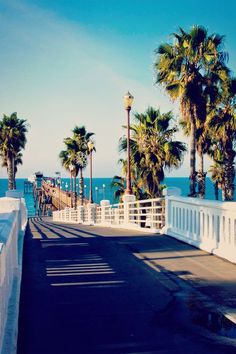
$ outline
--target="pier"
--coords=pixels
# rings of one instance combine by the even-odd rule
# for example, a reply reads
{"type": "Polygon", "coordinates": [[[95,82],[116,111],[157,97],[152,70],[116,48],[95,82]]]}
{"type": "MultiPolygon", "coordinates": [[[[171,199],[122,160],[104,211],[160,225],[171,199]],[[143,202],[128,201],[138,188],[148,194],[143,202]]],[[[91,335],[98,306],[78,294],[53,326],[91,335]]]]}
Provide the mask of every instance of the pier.
{"type": "MultiPolygon", "coordinates": [[[[75,201],[76,201],[76,209],[82,205],[82,201],[80,199],[77,195],[75,197],[75,192],[62,190],[60,184],[56,185],[54,179],[50,177],[45,177],[40,173],[36,173],[36,179],[32,186],[34,198],[36,209],[36,215],[52,215],[52,212],[58,210],[58,211],[74,207],[75,201]]],[[[88,200],[84,197],[83,201],[83,205],[88,205],[88,200]]]]}

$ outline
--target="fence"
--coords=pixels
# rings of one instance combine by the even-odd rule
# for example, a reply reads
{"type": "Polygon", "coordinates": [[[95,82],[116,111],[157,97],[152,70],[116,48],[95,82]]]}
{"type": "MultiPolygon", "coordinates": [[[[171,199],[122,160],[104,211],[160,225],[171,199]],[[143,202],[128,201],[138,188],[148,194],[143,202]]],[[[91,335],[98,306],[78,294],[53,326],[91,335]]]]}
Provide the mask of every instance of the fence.
{"type": "Polygon", "coordinates": [[[218,255],[231,261],[236,263],[236,202],[220,202],[181,197],[171,196],[166,198],[166,225],[164,229],[165,233],[178,239],[193,245],[206,251],[218,255]]]}
{"type": "Polygon", "coordinates": [[[157,232],[161,230],[165,223],[164,202],[163,198],[154,199],[137,201],[129,201],[122,203],[110,205],[109,201],[102,201],[100,206],[95,204],[77,207],[79,208],[76,210],[67,208],[60,211],[53,212],[53,220],[56,221],[71,222],[87,224],[94,224],[102,226],[121,227],[132,229],[144,229],[147,231],[157,232]]]}

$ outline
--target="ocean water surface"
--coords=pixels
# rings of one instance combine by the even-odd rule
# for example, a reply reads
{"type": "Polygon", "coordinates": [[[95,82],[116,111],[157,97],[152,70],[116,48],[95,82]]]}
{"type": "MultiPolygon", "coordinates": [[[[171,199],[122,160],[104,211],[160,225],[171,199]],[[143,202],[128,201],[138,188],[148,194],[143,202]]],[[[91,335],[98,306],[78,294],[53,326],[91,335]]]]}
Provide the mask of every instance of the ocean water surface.
{"type": "MultiPolygon", "coordinates": [[[[93,178],[93,196],[94,202],[99,203],[103,199],[107,199],[114,203],[118,201],[114,197],[114,189],[111,188],[111,184],[112,178],[93,178]]],[[[166,177],[163,183],[164,184],[169,187],[177,187],[181,189],[183,196],[187,196],[189,192],[189,177],[166,177]]],[[[206,178],[206,199],[215,200],[214,190],[214,186],[210,178],[206,178]]],[[[32,194],[25,194],[25,198],[30,217],[31,216],[35,215],[34,203],[33,199],[32,194]]],[[[5,193],[8,188],[8,183],[7,179],[0,179],[0,197],[5,196],[5,193]]],[[[86,198],[90,197],[89,196],[89,178],[84,178],[84,193],[86,198]]],[[[69,188],[70,182],[70,178],[62,178],[62,189],[65,190],[69,188]]],[[[16,182],[18,190],[24,191],[24,181],[27,179],[17,179],[16,182]]],[[[221,199],[221,193],[219,193],[220,197],[221,199]]],[[[78,189],[78,182],[77,187],[78,189]]]]}

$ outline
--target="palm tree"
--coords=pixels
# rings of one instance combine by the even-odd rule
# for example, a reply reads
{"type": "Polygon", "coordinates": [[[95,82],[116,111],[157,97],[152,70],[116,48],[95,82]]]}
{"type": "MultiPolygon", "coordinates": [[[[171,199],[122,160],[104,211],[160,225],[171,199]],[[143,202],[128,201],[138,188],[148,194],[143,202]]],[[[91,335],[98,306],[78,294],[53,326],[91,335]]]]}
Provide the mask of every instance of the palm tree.
{"type": "Polygon", "coordinates": [[[115,189],[114,194],[114,198],[119,200],[119,202],[122,202],[122,199],[125,192],[125,178],[120,176],[115,175],[112,180],[111,184],[111,188],[113,188],[115,189]]]}
{"type": "Polygon", "coordinates": [[[223,168],[222,164],[215,162],[214,164],[210,166],[209,172],[211,173],[211,177],[214,184],[215,194],[215,199],[218,200],[219,200],[219,188],[223,189],[222,190],[222,200],[225,200],[225,189],[224,185],[225,173],[224,166],[223,168]]]}
{"type": "MultiPolygon", "coordinates": [[[[186,149],[182,142],[173,140],[173,135],[178,131],[176,126],[170,126],[173,120],[173,116],[171,112],[161,114],[160,110],[149,107],[143,114],[135,113],[135,123],[130,125],[131,133],[131,138],[130,142],[131,152],[131,166],[133,165],[138,172],[138,176],[143,185],[139,185],[147,195],[152,198],[161,196],[161,183],[164,179],[164,169],[178,168],[182,161],[184,153],[186,149]]],[[[125,151],[127,147],[127,142],[126,138],[122,138],[120,144],[120,150],[125,151]]]]}
{"type": "Polygon", "coordinates": [[[76,178],[78,174],[79,170],[79,166],[77,162],[78,150],[79,152],[77,141],[74,139],[69,137],[64,139],[64,143],[66,147],[66,149],[61,151],[59,155],[63,167],[68,171],[70,171],[71,175],[74,179],[74,207],[76,210],[77,206],[77,199],[76,182],[76,178]]]}
{"type": "MultiPolygon", "coordinates": [[[[73,165],[74,163],[73,158],[73,154],[71,158],[70,151],[66,150],[62,150],[59,154],[59,157],[61,161],[62,167],[69,173],[70,177],[70,189],[71,195],[72,197],[73,189],[73,172],[74,168],[73,165]]],[[[73,203],[72,198],[71,196],[71,207],[73,207],[73,203]]]]}
{"type": "MultiPolygon", "coordinates": [[[[18,152],[15,157],[14,170],[14,172],[15,176],[18,170],[18,165],[22,165],[23,163],[22,156],[23,156],[21,152],[18,152]]],[[[8,172],[8,166],[6,157],[2,156],[0,151],[0,157],[2,157],[2,167],[6,167],[8,172]]],[[[16,189],[16,185],[15,180],[14,178],[14,188],[12,189],[16,189]]]]}
{"type": "Polygon", "coordinates": [[[206,29],[201,26],[193,26],[188,34],[181,27],[178,33],[174,33],[172,36],[174,40],[173,44],[166,43],[159,46],[156,51],[157,57],[155,68],[157,75],[157,83],[163,85],[172,100],[179,100],[182,119],[188,121],[190,126],[190,195],[195,197],[196,193],[196,127],[197,121],[205,121],[206,117],[206,109],[207,101],[205,93],[211,80],[211,73],[214,73],[218,67],[225,68],[224,62],[227,56],[221,49],[223,37],[215,34],[209,36],[206,29]]]}
{"type": "Polygon", "coordinates": [[[72,130],[73,134],[73,137],[77,143],[78,147],[77,164],[78,162],[80,174],[79,184],[80,196],[81,203],[83,206],[84,194],[83,173],[83,169],[87,166],[87,158],[89,151],[88,147],[88,143],[91,139],[91,138],[94,134],[95,133],[87,132],[85,126],[80,126],[82,127],[74,126],[76,127],[72,130]]]}
{"type": "MultiPolygon", "coordinates": [[[[209,152],[209,150],[212,144],[212,140],[210,134],[211,133],[208,126],[206,120],[205,122],[201,121],[197,121],[196,128],[196,148],[199,158],[199,168],[197,174],[198,190],[198,194],[200,198],[205,198],[205,184],[206,176],[207,172],[204,171],[204,155],[209,152]]],[[[185,120],[180,120],[179,123],[183,131],[184,135],[189,136],[190,134],[190,122],[185,120]]]]}
{"type": "MultiPolygon", "coordinates": [[[[114,176],[110,187],[115,188],[114,197],[119,199],[121,202],[126,188],[127,165],[127,159],[122,159],[122,158],[118,160],[118,164],[121,165],[121,176],[114,176]]],[[[147,193],[144,192],[143,187],[143,182],[140,176],[140,171],[137,167],[133,161],[132,156],[131,159],[131,170],[132,188],[132,192],[135,196],[137,200],[147,199],[148,197],[147,193]]]]}
{"type": "Polygon", "coordinates": [[[2,164],[7,167],[8,179],[8,188],[11,190],[16,188],[15,176],[17,171],[17,164],[22,163],[22,157],[21,150],[25,148],[26,140],[26,134],[28,130],[26,120],[17,118],[17,113],[13,113],[9,116],[4,115],[0,123],[0,156],[2,160],[2,164]]]}
{"type": "Polygon", "coordinates": [[[234,200],[234,188],[235,170],[234,161],[236,154],[235,150],[236,136],[236,78],[232,78],[229,76],[222,86],[222,91],[221,91],[218,104],[216,105],[209,116],[209,121],[208,123],[217,141],[218,150],[220,151],[221,158],[221,162],[225,170],[223,183],[225,191],[225,200],[234,200]]]}

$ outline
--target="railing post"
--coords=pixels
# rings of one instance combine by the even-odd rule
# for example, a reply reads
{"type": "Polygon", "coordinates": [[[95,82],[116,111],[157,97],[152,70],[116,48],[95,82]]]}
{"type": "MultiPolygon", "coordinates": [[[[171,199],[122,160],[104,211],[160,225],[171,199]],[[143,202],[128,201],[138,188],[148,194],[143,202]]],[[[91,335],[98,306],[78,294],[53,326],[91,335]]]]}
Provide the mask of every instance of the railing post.
{"type": "Polygon", "coordinates": [[[76,221],[79,223],[83,223],[84,221],[84,206],[78,206],[76,210],[76,221]]]}
{"type": "Polygon", "coordinates": [[[87,204],[87,207],[86,205],[88,212],[88,221],[89,225],[93,225],[95,224],[96,216],[96,205],[94,204],[87,204]]]}
{"type": "Polygon", "coordinates": [[[124,225],[128,225],[130,223],[129,208],[129,203],[131,203],[136,201],[136,197],[133,195],[129,195],[127,194],[126,196],[126,193],[123,197],[124,207],[124,225]]]}
{"type": "Polygon", "coordinates": [[[168,234],[168,229],[174,228],[173,227],[172,213],[171,196],[180,196],[181,194],[181,190],[180,188],[172,187],[168,187],[163,190],[163,195],[165,198],[165,226],[162,228],[161,233],[165,233],[168,234]]]}
{"type": "Polygon", "coordinates": [[[107,209],[106,207],[110,205],[110,201],[108,200],[101,200],[100,204],[101,206],[101,223],[103,224],[107,222],[106,217],[106,209],[107,209]]]}

